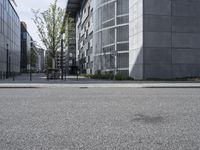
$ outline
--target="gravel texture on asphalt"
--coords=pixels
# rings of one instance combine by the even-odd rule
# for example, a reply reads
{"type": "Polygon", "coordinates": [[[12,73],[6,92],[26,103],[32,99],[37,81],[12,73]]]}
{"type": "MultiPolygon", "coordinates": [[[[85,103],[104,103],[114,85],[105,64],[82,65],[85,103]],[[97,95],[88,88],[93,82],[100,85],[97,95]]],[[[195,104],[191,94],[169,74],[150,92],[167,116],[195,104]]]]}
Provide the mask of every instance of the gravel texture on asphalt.
{"type": "Polygon", "coordinates": [[[91,150],[180,150],[196,150],[200,149],[200,89],[187,89],[175,88],[171,89],[165,88],[148,89],[140,88],[61,88],[57,88],[0,89],[0,150],[91,150]]]}

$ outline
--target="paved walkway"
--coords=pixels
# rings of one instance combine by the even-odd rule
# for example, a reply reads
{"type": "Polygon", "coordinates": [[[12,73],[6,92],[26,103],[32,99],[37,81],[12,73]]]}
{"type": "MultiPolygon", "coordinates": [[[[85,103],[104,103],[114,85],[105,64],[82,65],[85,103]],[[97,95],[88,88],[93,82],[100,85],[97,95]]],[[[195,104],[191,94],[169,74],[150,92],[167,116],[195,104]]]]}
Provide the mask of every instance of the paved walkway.
{"type": "Polygon", "coordinates": [[[92,88],[99,87],[108,87],[106,88],[112,87],[116,87],[137,88],[200,88],[200,82],[198,81],[122,81],[102,80],[97,80],[81,77],[80,76],[78,81],[76,76],[67,76],[66,79],[62,80],[46,80],[46,78],[45,74],[33,74],[31,82],[29,74],[22,74],[21,76],[17,76],[14,82],[11,78],[6,80],[0,80],[0,88],[5,88],[20,87],[18,88],[27,87],[33,88],[36,87],[47,87],[51,88],[56,87],[74,87],[89,88],[94,87],[92,88]]]}
{"type": "Polygon", "coordinates": [[[46,75],[42,73],[38,73],[40,74],[32,74],[32,80],[30,80],[30,74],[24,74],[20,75],[15,78],[15,81],[13,81],[13,78],[11,78],[4,80],[0,80],[0,83],[16,83],[14,84],[32,83],[49,84],[57,84],[55,83],[63,84],[77,82],[92,82],[90,81],[95,82],[93,81],[97,82],[101,80],[96,81],[91,79],[89,79],[79,76],[77,81],[77,76],[68,76],[63,78],[65,79],[61,80],[60,79],[56,80],[47,80],[46,75]]]}

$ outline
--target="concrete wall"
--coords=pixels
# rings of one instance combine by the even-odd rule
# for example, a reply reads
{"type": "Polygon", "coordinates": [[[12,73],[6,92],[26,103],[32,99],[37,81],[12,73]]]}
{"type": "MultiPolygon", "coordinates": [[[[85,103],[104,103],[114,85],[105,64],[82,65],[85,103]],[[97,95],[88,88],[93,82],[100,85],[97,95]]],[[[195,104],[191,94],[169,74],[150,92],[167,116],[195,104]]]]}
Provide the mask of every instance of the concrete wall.
{"type": "Polygon", "coordinates": [[[200,0],[175,0],[173,1],[172,10],[172,42],[172,53],[173,73],[173,77],[195,76],[200,76],[200,8],[200,0]]]}
{"type": "MultiPolygon", "coordinates": [[[[131,22],[130,27],[131,31],[129,37],[130,35],[130,76],[139,79],[159,78],[161,79],[176,78],[194,76],[200,76],[200,9],[200,0],[143,0],[142,6],[138,7],[130,7],[130,16],[134,16],[135,11],[139,12],[141,11],[143,12],[141,17],[137,17],[131,22]],[[135,43],[138,39],[142,40],[140,47],[140,52],[136,53],[135,51],[133,54],[133,49],[137,49],[139,43],[135,43]],[[143,22],[142,27],[138,27],[138,18],[142,18],[143,22]],[[142,34],[139,35],[143,37],[138,37],[138,35],[134,35],[132,34],[139,31],[142,30],[142,34]],[[141,61],[140,70],[135,69],[141,61]],[[143,66],[143,71],[141,71],[141,66],[143,66]]],[[[129,3],[138,3],[142,0],[135,0],[129,3]]]]}
{"type": "Polygon", "coordinates": [[[171,24],[171,0],[144,0],[144,6],[143,4],[144,12],[144,27],[143,25],[144,31],[144,45],[143,43],[144,49],[144,79],[153,78],[171,78],[172,67],[171,60],[171,53],[172,55],[171,46],[172,41],[171,24]]]}
{"type": "Polygon", "coordinates": [[[143,77],[143,1],[141,0],[129,0],[129,75],[137,79],[142,79],[143,77]]]}

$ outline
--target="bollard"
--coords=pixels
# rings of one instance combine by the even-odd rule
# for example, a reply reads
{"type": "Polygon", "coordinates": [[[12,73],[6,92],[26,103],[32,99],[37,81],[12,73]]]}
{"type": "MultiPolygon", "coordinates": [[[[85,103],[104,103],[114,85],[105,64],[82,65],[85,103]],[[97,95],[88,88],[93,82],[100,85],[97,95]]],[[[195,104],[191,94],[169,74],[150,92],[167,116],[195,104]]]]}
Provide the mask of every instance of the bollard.
{"type": "Polygon", "coordinates": [[[3,79],[4,81],[6,77],[6,73],[4,72],[3,72],[3,79]]]}
{"type": "Polygon", "coordinates": [[[15,81],[15,72],[13,71],[12,73],[13,77],[13,81],[15,81]]]}
{"type": "Polygon", "coordinates": [[[3,78],[2,75],[2,70],[0,73],[0,80],[4,79],[3,78]]]}
{"type": "Polygon", "coordinates": [[[77,82],[79,79],[79,70],[77,70],[77,82]]]}

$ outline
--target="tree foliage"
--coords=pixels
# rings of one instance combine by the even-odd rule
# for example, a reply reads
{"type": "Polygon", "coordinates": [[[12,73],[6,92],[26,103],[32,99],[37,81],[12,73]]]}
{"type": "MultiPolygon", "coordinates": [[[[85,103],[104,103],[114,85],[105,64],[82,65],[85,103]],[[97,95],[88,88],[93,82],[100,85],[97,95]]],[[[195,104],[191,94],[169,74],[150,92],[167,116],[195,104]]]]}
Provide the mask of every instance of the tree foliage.
{"type": "MultiPolygon", "coordinates": [[[[64,48],[66,48],[68,43],[68,40],[69,30],[73,30],[72,27],[72,22],[68,15],[65,16],[65,9],[60,8],[57,4],[57,0],[54,0],[54,2],[50,4],[49,8],[45,11],[44,12],[40,12],[40,10],[32,10],[34,14],[34,16],[33,20],[38,30],[39,36],[39,37],[43,43],[47,50],[50,58],[52,58],[52,60],[55,63],[55,59],[57,51],[61,48],[61,40],[63,37],[64,43],[64,48]],[[66,21],[64,26],[63,27],[63,23],[64,17],[66,21]]],[[[55,66],[55,64],[54,65],[52,64],[53,69],[55,66]]]]}

